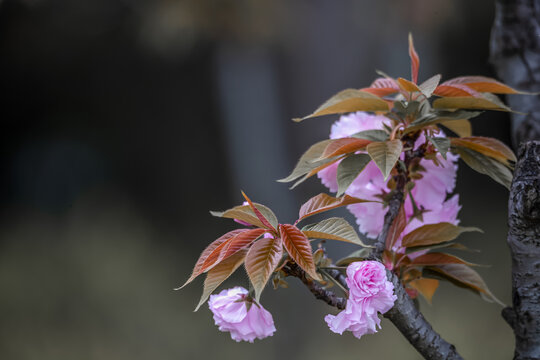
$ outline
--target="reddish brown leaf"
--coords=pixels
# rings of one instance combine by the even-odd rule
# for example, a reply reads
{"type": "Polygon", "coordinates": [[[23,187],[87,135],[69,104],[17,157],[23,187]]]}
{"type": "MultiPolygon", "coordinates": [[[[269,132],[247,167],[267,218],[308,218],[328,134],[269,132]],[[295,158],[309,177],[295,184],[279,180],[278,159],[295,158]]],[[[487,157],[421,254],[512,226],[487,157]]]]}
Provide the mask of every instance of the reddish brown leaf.
{"type": "Polygon", "coordinates": [[[278,264],[282,256],[283,252],[282,240],[279,237],[275,239],[271,238],[265,238],[258,241],[250,248],[246,258],[245,267],[251,282],[255,291],[256,300],[259,301],[260,296],[268,280],[278,264]]]}
{"type": "Polygon", "coordinates": [[[393,88],[363,88],[359,90],[370,93],[379,97],[381,97],[393,94],[399,91],[393,88]]]}
{"type": "Polygon", "coordinates": [[[459,84],[463,84],[479,92],[485,92],[503,94],[524,94],[524,92],[517,91],[509,86],[502,83],[492,78],[480,76],[464,76],[448,80],[443,84],[448,84],[452,85],[459,84]]]}
{"type": "Polygon", "coordinates": [[[208,272],[205,280],[204,285],[203,293],[199,302],[195,310],[196,312],[200,307],[208,298],[213,291],[224,281],[243,263],[247,253],[249,249],[242,249],[235,254],[231,256],[214,267],[208,272]]]}
{"type": "Polygon", "coordinates": [[[254,203],[248,198],[246,194],[242,191],[241,193],[250,206],[257,217],[263,224],[266,228],[277,231],[277,226],[278,224],[274,214],[272,212],[269,217],[274,219],[272,219],[273,224],[270,222],[268,218],[264,216],[254,203]]]}
{"type": "Polygon", "coordinates": [[[414,83],[401,77],[397,79],[397,81],[401,89],[406,92],[421,92],[421,89],[414,83]]]}
{"type": "Polygon", "coordinates": [[[451,143],[454,145],[468,148],[485,155],[493,158],[499,161],[507,164],[509,160],[516,162],[517,160],[512,150],[504,144],[498,140],[493,138],[483,137],[463,137],[461,138],[451,138],[451,143]]]}
{"type": "Polygon", "coordinates": [[[358,203],[369,202],[373,202],[373,201],[361,199],[347,195],[337,198],[331,196],[323,193],[314,196],[301,206],[299,213],[299,219],[296,221],[298,222],[306,218],[315,214],[334,209],[339,207],[358,203]]]}
{"type": "Polygon", "coordinates": [[[407,284],[416,290],[426,299],[429,304],[431,304],[433,295],[438,287],[439,281],[435,279],[424,278],[420,278],[412,281],[407,284]]]}
{"type": "Polygon", "coordinates": [[[399,210],[398,214],[392,223],[389,229],[387,236],[385,240],[385,246],[387,250],[391,250],[400,236],[403,232],[407,224],[407,219],[403,205],[402,205],[399,210]]]}
{"type": "Polygon", "coordinates": [[[363,91],[371,93],[377,96],[381,97],[393,94],[399,92],[400,88],[394,79],[390,78],[381,77],[376,79],[370,86],[371,87],[360,89],[363,91]]]}
{"type": "Polygon", "coordinates": [[[283,244],[289,255],[303,270],[313,278],[320,281],[321,279],[316,272],[315,266],[312,253],[311,245],[308,239],[296,226],[288,224],[281,224],[280,227],[281,237],[283,241],[283,244]]]}
{"type": "Polygon", "coordinates": [[[463,264],[471,266],[472,264],[461,259],[457,257],[446,253],[435,252],[433,253],[429,253],[422,255],[415,258],[411,261],[411,265],[416,266],[428,266],[450,264],[463,264]]]}
{"type": "Polygon", "coordinates": [[[474,97],[479,96],[479,93],[473,89],[465,85],[455,84],[451,85],[446,83],[443,83],[436,88],[433,93],[438,96],[445,97],[474,97]]]}
{"type": "Polygon", "coordinates": [[[476,231],[482,232],[480,229],[472,227],[462,227],[446,222],[442,222],[440,223],[423,225],[404,236],[402,243],[402,247],[412,247],[444,243],[453,240],[463,232],[476,231]]]}
{"type": "Polygon", "coordinates": [[[429,271],[426,273],[431,275],[430,270],[440,277],[453,283],[458,286],[466,288],[471,290],[482,296],[486,301],[494,301],[504,306],[502,302],[493,295],[479,274],[467,265],[459,264],[449,264],[445,265],[432,266],[424,268],[429,271]]]}
{"type": "Polygon", "coordinates": [[[238,234],[228,239],[214,249],[202,264],[201,269],[202,272],[206,272],[241,249],[248,246],[265,232],[265,230],[259,228],[257,229],[249,229],[238,234]]]}
{"type": "Polygon", "coordinates": [[[336,139],[327,145],[327,146],[319,160],[330,158],[349,153],[352,153],[365,148],[371,141],[366,139],[352,138],[346,137],[348,138],[342,138],[336,139]]]}
{"type": "Polygon", "coordinates": [[[419,57],[414,47],[412,34],[410,32],[409,35],[409,54],[411,61],[411,78],[412,82],[417,83],[418,77],[419,66],[420,62],[419,57]]]}
{"type": "Polygon", "coordinates": [[[239,234],[249,230],[250,229],[239,229],[228,232],[213,242],[204,249],[196,263],[189,279],[180,287],[174,290],[178,290],[182,288],[191,282],[199,275],[203,273],[203,264],[207,259],[210,254],[218,247],[223,243],[233,237],[239,234]]]}

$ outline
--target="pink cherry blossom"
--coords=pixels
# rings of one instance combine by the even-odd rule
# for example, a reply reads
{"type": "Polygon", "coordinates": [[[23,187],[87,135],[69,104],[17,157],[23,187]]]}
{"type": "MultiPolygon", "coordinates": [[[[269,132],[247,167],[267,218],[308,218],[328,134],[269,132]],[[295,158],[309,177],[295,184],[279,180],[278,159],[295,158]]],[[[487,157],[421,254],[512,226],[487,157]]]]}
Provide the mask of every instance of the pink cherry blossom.
{"type": "Polygon", "coordinates": [[[272,315],[259,304],[255,303],[251,303],[248,311],[247,298],[248,291],[244,288],[238,286],[233,288],[224,290],[216,295],[211,295],[208,304],[210,309],[214,314],[213,318],[220,331],[226,332],[230,332],[233,340],[238,341],[248,341],[252,343],[256,338],[261,339],[271,336],[276,331],[273,320],[272,315]]]}
{"type": "MultiPolygon", "coordinates": [[[[457,223],[457,217],[460,207],[458,203],[459,199],[457,195],[446,201],[446,197],[454,190],[457,167],[457,156],[448,152],[446,161],[440,154],[436,155],[441,166],[436,166],[433,161],[424,159],[419,163],[427,170],[423,173],[423,178],[415,181],[415,186],[411,192],[418,207],[426,210],[423,223],[414,218],[407,228],[405,234],[424,224],[435,223],[445,221],[457,223]]],[[[389,192],[381,172],[374,163],[370,162],[345,192],[349,195],[370,200],[380,200],[380,195],[389,192]]],[[[385,117],[372,115],[362,112],[358,112],[343,116],[332,126],[330,138],[334,139],[349,136],[360,131],[375,129],[383,129],[383,124],[390,125],[390,120],[385,117]]],[[[387,209],[378,203],[362,203],[348,206],[349,211],[355,215],[359,230],[370,238],[375,238],[381,231],[387,209]]],[[[336,177],[338,162],[317,173],[322,183],[335,193],[338,188],[336,177]]],[[[405,208],[408,219],[413,215],[413,209],[411,200],[408,195],[405,201],[405,208]]],[[[426,140],[423,134],[415,142],[415,147],[422,145],[426,140]]],[[[442,132],[437,136],[445,136],[442,132]]]]}
{"type": "Polygon", "coordinates": [[[377,332],[377,327],[380,328],[380,320],[377,313],[383,314],[392,308],[397,297],[393,293],[393,284],[387,280],[385,266],[376,261],[352,262],[347,269],[347,284],[349,288],[349,297],[345,310],[336,315],[327,315],[325,319],[331,331],[341,334],[345,331],[351,331],[355,337],[359,338],[364,335],[377,332]]]}

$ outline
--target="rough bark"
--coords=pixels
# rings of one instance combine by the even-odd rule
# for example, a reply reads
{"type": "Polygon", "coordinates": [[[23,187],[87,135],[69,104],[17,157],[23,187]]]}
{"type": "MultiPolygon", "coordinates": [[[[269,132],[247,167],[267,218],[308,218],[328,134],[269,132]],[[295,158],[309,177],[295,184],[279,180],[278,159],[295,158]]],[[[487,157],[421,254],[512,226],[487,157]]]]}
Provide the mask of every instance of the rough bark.
{"type": "Polygon", "coordinates": [[[540,141],[533,141],[522,144],[519,153],[519,160],[517,164],[511,188],[509,204],[509,231],[507,240],[511,251],[512,261],[512,308],[504,308],[503,315],[512,327],[516,337],[515,359],[540,359],[540,141]]]}
{"type": "MultiPolygon", "coordinates": [[[[504,308],[502,315],[514,330],[516,340],[515,351],[515,359],[540,359],[540,156],[540,144],[531,140],[540,140],[540,99],[539,95],[522,96],[510,95],[507,100],[512,109],[526,114],[512,114],[512,138],[515,149],[522,143],[520,148],[509,200],[509,228],[508,241],[512,258],[512,299],[513,307],[504,308]]],[[[540,89],[540,0],[496,0],[496,11],[491,40],[491,60],[500,78],[509,85],[520,90],[537,93],[540,89]]]]}
{"type": "Polygon", "coordinates": [[[401,284],[400,280],[392,273],[388,271],[388,276],[394,284],[394,292],[397,297],[394,307],[383,315],[387,318],[394,324],[403,335],[425,359],[463,359],[457,352],[455,347],[444,340],[430,325],[419,310],[415,307],[414,303],[401,284]]]}
{"type": "MultiPolygon", "coordinates": [[[[540,92],[540,0],[497,0],[495,19],[492,30],[490,47],[491,53],[491,61],[495,68],[499,77],[507,84],[520,90],[531,92],[540,92]]],[[[515,149],[521,142],[540,139],[540,101],[538,95],[529,96],[509,95],[507,101],[511,108],[524,114],[512,114],[512,138],[515,149]]]]}

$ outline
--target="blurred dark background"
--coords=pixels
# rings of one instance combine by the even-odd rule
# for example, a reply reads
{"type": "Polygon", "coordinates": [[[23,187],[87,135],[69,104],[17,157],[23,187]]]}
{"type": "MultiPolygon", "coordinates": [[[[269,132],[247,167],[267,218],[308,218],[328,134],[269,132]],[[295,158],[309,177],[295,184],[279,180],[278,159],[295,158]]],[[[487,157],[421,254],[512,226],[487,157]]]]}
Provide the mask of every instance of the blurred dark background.
{"type": "MultiPolygon", "coordinates": [[[[308,113],[335,92],[348,87],[366,87],[375,77],[376,68],[394,76],[408,77],[407,33],[412,30],[421,59],[420,80],[440,72],[444,78],[474,74],[494,76],[488,61],[489,34],[494,12],[493,0],[466,1],[398,0],[363,1],[295,0],[234,1],[230,0],[0,0],[1,176],[0,259],[0,359],[193,359],[220,358],[297,359],[420,358],[386,319],[380,333],[357,340],[349,334],[339,336],[330,332],[322,318],[333,309],[316,300],[293,278],[288,289],[266,290],[261,303],[272,312],[278,330],[274,337],[251,344],[237,344],[215,327],[208,309],[192,312],[202,291],[202,279],[176,293],[172,289],[185,281],[200,251],[212,240],[235,226],[232,222],[211,217],[207,210],[222,210],[241,203],[240,189],[275,210],[282,222],[292,222],[301,203],[324,189],[314,178],[293,191],[274,181],[287,175],[302,152],[311,144],[327,137],[334,118],[319,118],[297,125],[289,119],[308,113]]],[[[463,224],[482,227],[486,233],[463,236],[464,243],[483,252],[463,255],[473,262],[493,265],[479,270],[496,296],[510,303],[510,262],[505,243],[507,191],[500,185],[460,165],[457,188],[463,206],[460,217],[463,224]]],[[[438,291],[431,306],[421,301],[421,307],[436,330],[454,344],[466,359],[506,359],[512,356],[513,334],[500,316],[500,306],[486,303],[472,293],[444,284],[438,291]]],[[[473,121],[474,133],[509,141],[509,120],[504,113],[488,113],[473,121]]],[[[342,244],[327,246],[336,259],[352,249],[342,244]]],[[[242,269],[227,285],[248,285],[242,269]]]]}

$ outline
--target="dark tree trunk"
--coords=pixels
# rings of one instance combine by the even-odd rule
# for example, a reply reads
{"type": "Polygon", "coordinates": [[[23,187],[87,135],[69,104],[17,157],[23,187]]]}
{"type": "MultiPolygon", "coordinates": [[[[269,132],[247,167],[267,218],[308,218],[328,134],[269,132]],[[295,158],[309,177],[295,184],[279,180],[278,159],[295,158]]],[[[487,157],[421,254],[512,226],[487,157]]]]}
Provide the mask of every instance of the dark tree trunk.
{"type": "Polygon", "coordinates": [[[509,204],[509,226],[508,243],[511,249],[512,261],[512,299],[513,307],[504,309],[502,314],[512,327],[516,338],[515,359],[540,359],[540,141],[531,141],[523,144],[519,152],[519,160],[516,167],[514,178],[511,188],[509,204]]]}
{"type": "MultiPolygon", "coordinates": [[[[522,96],[508,96],[508,102],[512,109],[526,114],[512,114],[512,138],[516,149],[520,143],[517,162],[509,200],[509,228],[508,241],[512,258],[512,308],[503,309],[503,316],[513,328],[516,340],[515,351],[515,359],[540,359],[540,142],[534,140],[540,140],[540,99],[538,95],[522,96]]],[[[537,93],[540,89],[540,0],[497,0],[496,5],[496,16],[492,32],[491,47],[491,60],[495,67],[500,78],[509,85],[521,90],[537,93]]]]}

